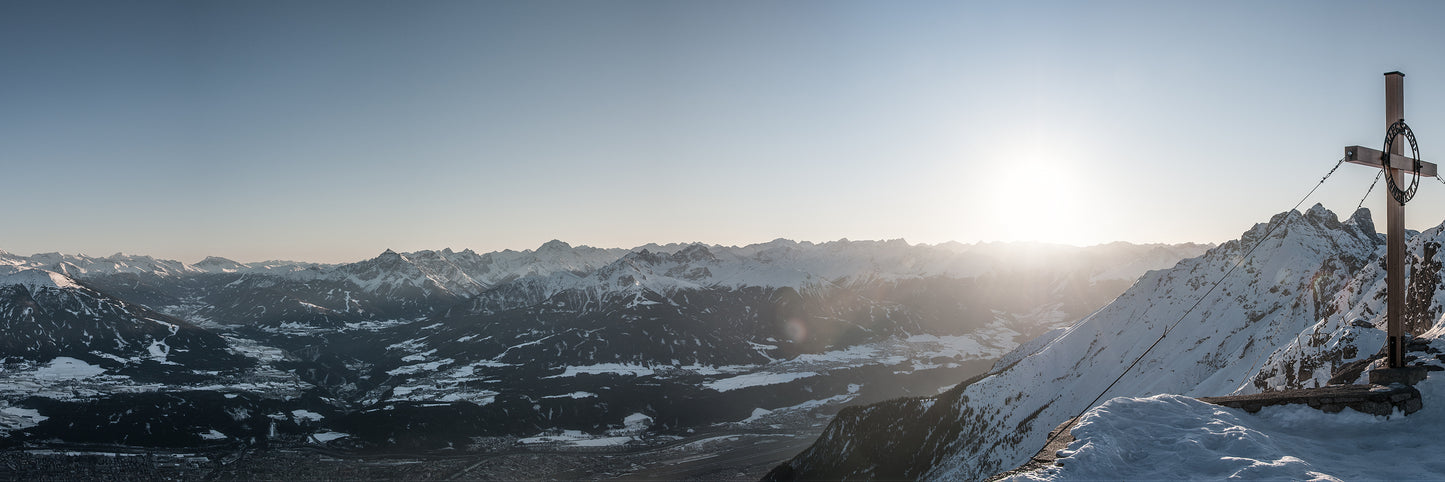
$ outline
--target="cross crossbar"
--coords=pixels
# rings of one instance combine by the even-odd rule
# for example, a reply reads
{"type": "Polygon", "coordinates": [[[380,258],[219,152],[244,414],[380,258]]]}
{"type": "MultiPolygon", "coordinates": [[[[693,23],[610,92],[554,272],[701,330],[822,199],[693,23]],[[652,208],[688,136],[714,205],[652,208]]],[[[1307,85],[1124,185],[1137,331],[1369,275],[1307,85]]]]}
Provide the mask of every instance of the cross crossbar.
{"type": "MultiPolygon", "coordinates": [[[[1381,160],[1385,154],[1381,151],[1361,146],[1350,146],[1345,148],[1345,162],[1381,168],[1381,160]]],[[[1415,160],[1399,154],[1390,154],[1390,167],[1408,172],[1413,172],[1415,160]]],[[[1437,176],[1437,168],[1436,164],[1421,160],[1420,176],[1431,177],[1437,176]]]]}

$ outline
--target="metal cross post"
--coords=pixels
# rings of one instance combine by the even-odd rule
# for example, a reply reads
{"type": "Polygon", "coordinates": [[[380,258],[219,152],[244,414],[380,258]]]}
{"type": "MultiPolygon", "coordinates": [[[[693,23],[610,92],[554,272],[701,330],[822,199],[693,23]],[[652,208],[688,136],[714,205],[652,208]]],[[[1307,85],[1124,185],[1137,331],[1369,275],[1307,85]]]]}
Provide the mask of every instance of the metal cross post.
{"type": "MultiPolygon", "coordinates": [[[[1404,368],[1403,319],[1405,305],[1405,270],[1404,203],[1410,199],[1408,195],[1401,198],[1399,186],[1404,185],[1406,172],[1410,172],[1422,177],[1434,177],[1437,171],[1436,164],[1405,156],[1406,135],[1396,135],[1409,130],[1403,122],[1403,72],[1390,72],[1385,74],[1386,114],[1388,161],[1385,152],[1360,146],[1345,147],[1347,162],[1385,169],[1390,187],[1386,195],[1387,235],[1386,273],[1387,279],[1387,358],[1389,368],[1404,368]]],[[[1408,141],[1416,158],[1419,152],[1414,148],[1414,133],[1408,133],[1408,141]]],[[[1413,196],[1413,187],[1407,192],[1413,196]]],[[[1420,327],[1412,327],[1413,332],[1420,327]]]]}

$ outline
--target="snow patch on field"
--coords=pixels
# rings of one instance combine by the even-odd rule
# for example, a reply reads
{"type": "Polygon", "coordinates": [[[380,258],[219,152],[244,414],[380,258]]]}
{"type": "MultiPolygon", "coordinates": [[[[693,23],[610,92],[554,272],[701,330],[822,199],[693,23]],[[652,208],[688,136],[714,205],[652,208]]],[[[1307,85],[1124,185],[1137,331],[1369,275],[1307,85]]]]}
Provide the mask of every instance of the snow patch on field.
{"type": "Polygon", "coordinates": [[[516,443],[520,445],[560,445],[574,447],[600,447],[621,446],[638,439],[632,436],[595,436],[573,430],[565,430],[555,432],[539,434],[535,436],[517,439],[516,443]]]}
{"type": "Polygon", "coordinates": [[[318,413],[302,409],[298,409],[291,412],[293,418],[298,422],[308,421],[311,422],[319,422],[325,417],[318,413]]]}
{"type": "Polygon", "coordinates": [[[649,366],[612,363],[601,364],[582,366],[565,366],[564,373],[547,377],[545,378],[550,378],[573,377],[579,375],[613,374],[620,375],[643,376],[652,376],[657,372],[649,366]]]}
{"type": "Polygon", "coordinates": [[[86,379],[104,374],[105,369],[71,357],[56,357],[47,364],[35,371],[35,378],[40,381],[51,382],[86,379]]]}
{"type": "Polygon", "coordinates": [[[805,378],[819,376],[817,372],[810,372],[782,373],[758,372],[726,378],[705,383],[704,387],[722,392],[751,387],[786,383],[805,378]]]}
{"type": "Polygon", "coordinates": [[[433,372],[437,370],[441,367],[455,363],[455,359],[447,358],[441,360],[425,363],[404,366],[387,371],[387,374],[393,376],[415,374],[427,372],[433,372]]]}
{"type": "Polygon", "coordinates": [[[626,430],[637,431],[641,431],[651,426],[653,422],[653,418],[645,414],[639,413],[634,413],[624,418],[624,426],[626,430]]]}
{"type": "Polygon", "coordinates": [[[399,386],[392,389],[392,396],[387,400],[400,401],[446,403],[465,401],[481,406],[493,403],[499,392],[485,389],[476,389],[459,387],[454,385],[440,386],[422,384],[422,385],[399,386]]]}
{"type": "Polygon", "coordinates": [[[845,403],[855,398],[860,386],[856,385],[849,385],[849,393],[847,394],[830,397],[825,399],[811,400],[790,406],[772,409],[756,408],[749,417],[738,422],[740,424],[747,424],[760,421],[772,415],[776,414],[780,415],[800,411],[806,411],[816,409],[831,404],[840,404],[845,403]]]}
{"type": "Polygon", "coordinates": [[[326,443],[334,440],[352,436],[349,434],[340,432],[328,431],[311,434],[311,437],[320,443],[326,443]]]}
{"type": "Polygon", "coordinates": [[[0,401],[0,434],[7,434],[12,431],[25,429],[36,426],[50,417],[40,415],[37,410],[13,406],[4,401],[0,401]]]}

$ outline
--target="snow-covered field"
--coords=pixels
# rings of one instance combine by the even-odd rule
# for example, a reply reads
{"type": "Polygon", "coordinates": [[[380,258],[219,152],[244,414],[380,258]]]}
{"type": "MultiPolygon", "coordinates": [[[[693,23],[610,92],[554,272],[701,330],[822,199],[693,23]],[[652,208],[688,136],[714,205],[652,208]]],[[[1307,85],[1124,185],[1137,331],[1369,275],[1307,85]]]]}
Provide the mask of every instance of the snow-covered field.
{"type": "MultiPolygon", "coordinates": [[[[787,383],[865,366],[896,366],[895,373],[904,374],[924,370],[959,367],[961,362],[997,358],[1018,346],[1020,334],[1008,326],[1019,321],[1001,317],[986,327],[966,336],[914,335],[814,354],[808,354],[760,365],[651,365],[616,363],[554,367],[562,372],[544,378],[563,379],[585,375],[604,375],[672,380],[688,377],[703,377],[700,387],[722,392],[787,383]]],[[[386,400],[420,402],[448,402],[465,400],[481,405],[492,403],[498,392],[483,388],[505,376],[516,365],[486,360],[456,367],[450,358],[406,365],[389,371],[390,375],[420,375],[395,388],[386,400]]],[[[1044,328],[1067,325],[1066,321],[1053,319],[1055,311],[1041,310],[1036,319],[1028,321],[1044,328]]],[[[417,362],[428,359],[429,353],[418,353],[406,361],[417,362]]],[[[539,398],[558,398],[557,393],[534,393],[539,398]]],[[[585,395],[570,394],[559,397],[589,398],[585,395]]],[[[404,348],[409,342],[396,345],[404,348]]]]}
{"type": "Polygon", "coordinates": [[[188,384],[176,383],[141,382],[124,375],[112,373],[102,367],[69,357],[58,357],[44,364],[17,364],[0,371],[0,398],[17,399],[36,396],[60,400],[72,400],[98,397],[115,394],[189,390],[215,391],[229,393],[238,392],[269,393],[282,398],[295,398],[312,385],[302,382],[295,374],[281,371],[271,367],[262,367],[249,371],[244,377],[188,384]]]}
{"type": "Polygon", "coordinates": [[[0,401],[0,435],[7,434],[12,431],[19,430],[35,426],[41,422],[48,419],[48,417],[41,415],[36,410],[19,407],[11,406],[8,402],[0,401]]]}
{"type": "Polygon", "coordinates": [[[565,430],[550,434],[543,434],[518,439],[517,443],[521,445],[548,445],[553,444],[571,447],[594,447],[621,446],[639,439],[634,436],[594,436],[579,431],[565,430]]]}

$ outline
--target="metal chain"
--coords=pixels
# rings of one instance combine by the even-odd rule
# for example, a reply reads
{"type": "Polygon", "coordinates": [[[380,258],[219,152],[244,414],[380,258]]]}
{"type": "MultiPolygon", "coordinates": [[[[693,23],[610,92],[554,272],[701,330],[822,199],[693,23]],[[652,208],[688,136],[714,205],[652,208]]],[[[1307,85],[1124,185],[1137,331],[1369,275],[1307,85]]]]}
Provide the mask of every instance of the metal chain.
{"type": "MultiPolygon", "coordinates": [[[[1240,266],[1264,243],[1277,228],[1287,225],[1293,218],[1287,215],[1278,224],[1271,223],[1261,237],[1221,276],[1214,282],[1206,292],[1177,319],[1162,331],[1161,336],[1149,346],[1129,365],[1092,401],[1064,424],[1062,428],[1049,437],[1044,447],[1051,445],[1057,437],[1070,430],[1082,415],[1092,408],[1118,383],[1132,370],[1207,298],[1240,266]]],[[[1302,198],[1285,213],[1294,212],[1317,191],[1320,186],[1342,165],[1345,159],[1341,158],[1333,168],[1302,198]]]]}
{"type": "MultiPolygon", "coordinates": [[[[1377,175],[1362,199],[1355,210],[1355,212],[1359,211],[1378,182],[1385,171],[1382,168],[1377,174],[1377,175]]],[[[1442,179],[1441,182],[1445,184],[1445,179],[1442,179]]],[[[1436,179],[1439,179],[1438,175],[1436,179]]]]}
{"type": "Polygon", "coordinates": [[[1345,158],[1341,158],[1337,163],[1320,181],[1321,184],[1327,180],[1343,163],[1345,160],[1345,158]]]}
{"type": "Polygon", "coordinates": [[[1340,170],[1340,166],[1345,166],[1345,161],[1344,157],[1340,157],[1340,160],[1337,160],[1334,167],[1329,167],[1329,172],[1325,173],[1324,178],[1319,178],[1319,182],[1324,183],[1325,179],[1329,179],[1329,176],[1335,176],[1335,170],[1340,170]]]}

